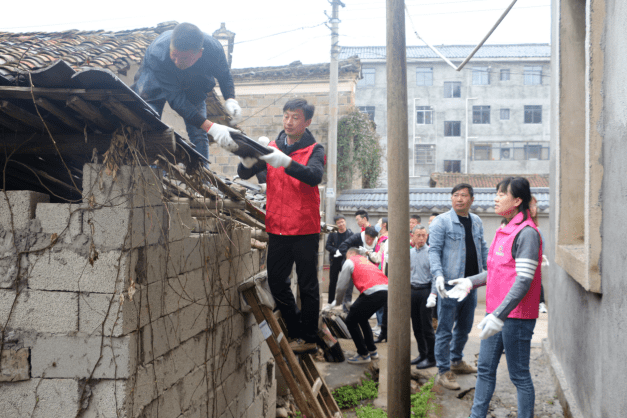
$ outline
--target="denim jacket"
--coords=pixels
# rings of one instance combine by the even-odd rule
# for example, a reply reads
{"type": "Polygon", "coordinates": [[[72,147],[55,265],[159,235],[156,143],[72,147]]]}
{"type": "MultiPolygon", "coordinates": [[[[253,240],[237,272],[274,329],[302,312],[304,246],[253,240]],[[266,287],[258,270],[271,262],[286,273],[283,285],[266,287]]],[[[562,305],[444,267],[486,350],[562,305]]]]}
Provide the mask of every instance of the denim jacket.
{"type": "MultiPolygon", "coordinates": [[[[455,211],[451,210],[436,217],[429,227],[429,256],[431,272],[434,278],[442,275],[446,281],[464,277],[466,257],[465,230],[455,211]]],[[[480,272],[487,268],[488,247],[484,237],[482,221],[477,215],[470,213],[472,224],[472,231],[480,272]]]]}

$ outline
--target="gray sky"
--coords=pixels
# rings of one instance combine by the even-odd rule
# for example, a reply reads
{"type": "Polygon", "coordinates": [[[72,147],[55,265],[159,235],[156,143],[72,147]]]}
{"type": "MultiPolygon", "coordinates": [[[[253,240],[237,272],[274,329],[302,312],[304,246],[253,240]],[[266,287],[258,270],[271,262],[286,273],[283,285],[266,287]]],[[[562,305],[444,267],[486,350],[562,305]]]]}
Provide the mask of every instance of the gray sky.
{"type": "MultiPolygon", "coordinates": [[[[180,0],[160,2],[110,0],[106,2],[30,0],[26,6],[20,2],[5,2],[0,19],[0,32],[60,31],[70,29],[93,30],[122,30],[155,26],[159,23],[172,20],[194,23],[206,32],[211,33],[219,28],[224,21],[227,29],[236,33],[233,60],[233,68],[285,65],[297,60],[307,63],[329,62],[330,31],[323,23],[327,21],[324,11],[331,15],[331,5],[325,0],[262,0],[207,2],[180,0]]],[[[431,44],[476,44],[481,40],[509,4],[511,0],[405,0],[417,32],[431,44]]],[[[385,46],[385,0],[344,0],[346,7],[340,9],[340,46],[385,46]]],[[[550,43],[550,0],[519,0],[487,43],[550,43]]],[[[424,45],[416,37],[410,20],[406,18],[407,45],[424,45]]]]}

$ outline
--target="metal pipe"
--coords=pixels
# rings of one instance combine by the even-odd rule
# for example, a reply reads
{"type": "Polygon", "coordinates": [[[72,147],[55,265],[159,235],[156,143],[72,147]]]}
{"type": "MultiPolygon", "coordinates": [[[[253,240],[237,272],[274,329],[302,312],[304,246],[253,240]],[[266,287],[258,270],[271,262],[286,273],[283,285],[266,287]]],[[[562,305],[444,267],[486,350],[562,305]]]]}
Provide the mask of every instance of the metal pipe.
{"type": "MultiPolygon", "coordinates": [[[[468,174],[468,167],[469,161],[468,159],[469,155],[468,151],[469,145],[469,122],[468,118],[469,104],[469,100],[475,100],[478,98],[472,98],[466,97],[465,126],[465,174],[468,174]]],[[[468,88],[467,91],[467,95],[468,97],[469,90],[468,88]]]]}

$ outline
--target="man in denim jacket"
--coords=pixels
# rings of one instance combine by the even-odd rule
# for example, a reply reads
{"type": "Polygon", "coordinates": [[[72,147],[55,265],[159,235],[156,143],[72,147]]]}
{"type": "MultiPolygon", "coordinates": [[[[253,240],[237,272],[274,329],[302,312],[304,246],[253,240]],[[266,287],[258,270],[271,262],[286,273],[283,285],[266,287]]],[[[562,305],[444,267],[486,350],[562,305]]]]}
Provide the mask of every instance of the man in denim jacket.
{"type": "Polygon", "coordinates": [[[488,247],[483,235],[483,226],[480,217],[469,212],[474,199],[472,185],[461,183],[452,188],[452,209],[435,218],[429,229],[429,237],[430,241],[429,256],[431,272],[436,279],[436,287],[440,297],[437,305],[439,322],[436,333],[435,354],[438,370],[436,382],[448,389],[456,390],[460,388],[456,380],[455,373],[475,373],[477,369],[463,361],[463,350],[472,327],[477,300],[476,290],[472,290],[468,296],[461,302],[447,296],[446,290],[453,287],[445,284],[452,280],[477,274],[485,270],[487,266],[488,247]]]}

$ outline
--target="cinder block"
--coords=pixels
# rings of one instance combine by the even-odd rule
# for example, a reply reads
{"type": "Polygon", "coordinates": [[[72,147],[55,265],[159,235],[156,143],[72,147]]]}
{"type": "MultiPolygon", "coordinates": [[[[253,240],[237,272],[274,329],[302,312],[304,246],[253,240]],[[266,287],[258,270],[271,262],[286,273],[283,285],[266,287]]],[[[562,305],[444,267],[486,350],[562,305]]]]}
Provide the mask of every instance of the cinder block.
{"type": "Polygon", "coordinates": [[[132,413],[134,417],[139,416],[145,407],[157,398],[157,387],[155,379],[155,372],[153,364],[148,364],[145,366],[139,366],[137,371],[133,393],[133,409],[132,413]]]}
{"type": "Polygon", "coordinates": [[[166,277],[166,263],[167,253],[165,245],[156,244],[154,245],[143,247],[139,247],[131,252],[132,261],[131,265],[134,266],[135,274],[135,281],[139,284],[149,284],[158,281],[163,281],[166,277]]]}
{"type": "Polygon", "coordinates": [[[197,367],[204,363],[205,352],[206,348],[206,340],[203,335],[198,337],[189,339],[174,349],[163,356],[155,359],[154,363],[158,393],[159,395],[197,367]]]}
{"type": "Polygon", "coordinates": [[[142,348],[143,356],[142,361],[145,363],[151,362],[156,358],[162,356],[180,345],[181,339],[181,330],[178,324],[178,318],[174,315],[167,315],[141,328],[142,348]]]}
{"type": "Polygon", "coordinates": [[[188,408],[201,405],[207,403],[207,382],[208,378],[211,379],[211,376],[206,376],[206,369],[204,365],[201,365],[183,378],[182,383],[179,388],[180,394],[180,400],[181,404],[188,408]]]}
{"type": "Polygon", "coordinates": [[[50,201],[49,195],[31,191],[8,191],[5,193],[0,193],[0,227],[12,232],[12,227],[17,230],[26,228],[31,220],[36,218],[36,207],[38,203],[46,203],[50,201]]]}
{"type": "Polygon", "coordinates": [[[82,233],[82,212],[79,205],[73,204],[39,203],[36,209],[36,217],[40,222],[42,228],[42,232],[52,234],[57,234],[59,241],[69,243],[77,236],[82,233]]]}
{"type": "Polygon", "coordinates": [[[7,349],[1,351],[1,361],[2,367],[0,375],[0,382],[13,382],[29,380],[30,378],[29,373],[30,367],[29,358],[30,352],[28,348],[25,347],[18,350],[7,349]]]}
{"type": "Polygon", "coordinates": [[[25,382],[0,384],[0,409],[2,417],[21,418],[64,418],[77,416],[79,402],[79,381],[71,379],[32,379],[25,382]]]}
{"type": "MultiPolygon", "coordinates": [[[[69,333],[78,331],[78,294],[68,292],[52,292],[32,290],[24,290],[18,297],[17,303],[13,309],[7,327],[25,331],[30,330],[39,332],[58,333],[69,333]]],[[[9,316],[16,294],[13,290],[1,289],[0,294],[0,323],[5,324],[9,316]]]]}
{"type": "Polygon", "coordinates": [[[82,418],[125,418],[129,416],[125,411],[128,411],[130,400],[127,391],[127,380],[100,380],[91,386],[91,395],[87,409],[83,413],[82,418]]]}
{"type": "Polygon", "coordinates": [[[162,205],[162,186],[161,171],[147,166],[122,166],[116,171],[114,180],[113,174],[100,164],[85,164],[83,168],[83,201],[95,207],[102,206],[109,207],[132,208],[162,205]]]}
{"type": "Polygon", "coordinates": [[[87,378],[91,376],[97,379],[105,379],[128,378],[134,370],[137,343],[135,335],[120,337],[101,338],[100,336],[87,336],[82,334],[74,336],[38,336],[31,350],[32,377],[61,378],[87,378]]]}
{"type": "Polygon", "coordinates": [[[79,293],[79,332],[90,336],[102,335],[102,325],[104,321],[104,335],[117,337],[128,334],[137,330],[138,326],[138,321],[137,306],[125,296],[123,303],[119,293],[113,294],[79,293]]]}
{"type": "Polygon", "coordinates": [[[207,324],[208,308],[206,298],[193,303],[177,312],[177,314],[181,331],[181,340],[184,341],[195,336],[208,328],[207,324]]]}
{"type": "Polygon", "coordinates": [[[175,278],[169,279],[163,290],[164,300],[164,314],[168,314],[179,310],[193,302],[206,298],[205,291],[205,284],[203,278],[203,269],[197,269],[197,270],[179,275],[175,278]]]}
{"type": "Polygon", "coordinates": [[[129,209],[118,207],[107,207],[91,210],[86,210],[83,215],[83,230],[93,241],[97,249],[102,250],[123,249],[136,248],[142,246],[147,246],[163,242],[163,236],[165,236],[164,211],[164,206],[151,206],[141,208],[129,209]]]}
{"type": "Polygon", "coordinates": [[[166,213],[166,229],[168,232],[168,242],[177,241],[190,236],[191,232],[194,227],[193,220],[191,216],[191,211],[188,203],[167,203],[165,207],[166,213]]]}
{"type": "Polygon", "coordinates": [[[180,274],[196,270],[215,263],[216,261],[216,240],[214,235],[210,234],[191,234],[191,236],[179,241],[171,242],[166,246],[167,277],[174,277],[180,274]]]}
{"type": "Polygon", "coordinates": [[[230,246],[230,252],[232,256],[235,256],[250,252],[251,248],[251,228],[239,228],[233,230],[231,235],[230,246]]]}
{"type": "Polygon", "coordinates": [[[89,247],[85,246],[85,253],[80,254],[68,248],[59,251],[55,249],[47,250],[33,262],[33,257],[30,257],[32,268],[29,279],[29,285],[32,289],[45,290],[79,291],[83,292],[112,293],[117,289],[121,288],[129,283],[129,278],[134,278],[135,271],[130,254],[116,250],[106,252],[102,251],[98,253],[98,258],[91,263],[87,251],[89,247]]]}

